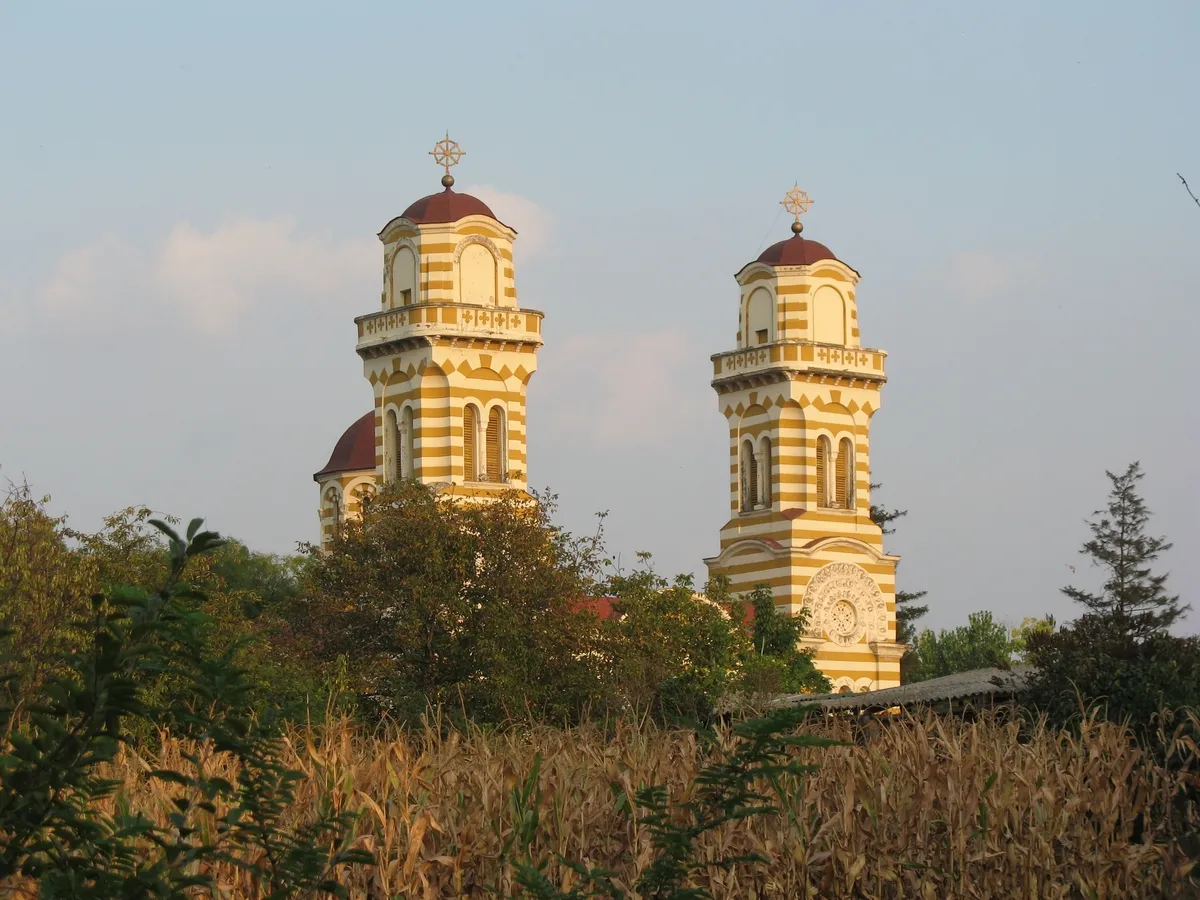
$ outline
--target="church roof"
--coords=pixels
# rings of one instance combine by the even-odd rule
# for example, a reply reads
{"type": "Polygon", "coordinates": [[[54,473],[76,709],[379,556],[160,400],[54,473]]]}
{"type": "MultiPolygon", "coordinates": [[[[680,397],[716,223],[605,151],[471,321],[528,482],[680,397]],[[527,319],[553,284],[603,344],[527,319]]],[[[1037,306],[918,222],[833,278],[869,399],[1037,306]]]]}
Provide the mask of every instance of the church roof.
{"type": "Polygon", "coordinates": [[[806,239],[797,234],[790,238],[769,246],[756,261],[775,266],[787,266],[810,265],[822,260],[838,260],[829,248],[818,242],[806,239]]]}
{"type": "Polygon", "coordinates": [[[314,481],[326,475],[351,471],[374,470],[376,465],[375,456],[375,413],[371,410],[353,423],[338,440],[328,461],[324,468],[314,474],[314,481]]]}
{"type": "Polygon", "coordinates": [[[450,223],[472,215],[481,215],[496,219],[495,215],[485,203],[472,195],[453,191],[450,187],[446,187],[442,192],[426,196],[412,203],[404,212],[401,217],[418,224],[431,224],[450,223]]]}

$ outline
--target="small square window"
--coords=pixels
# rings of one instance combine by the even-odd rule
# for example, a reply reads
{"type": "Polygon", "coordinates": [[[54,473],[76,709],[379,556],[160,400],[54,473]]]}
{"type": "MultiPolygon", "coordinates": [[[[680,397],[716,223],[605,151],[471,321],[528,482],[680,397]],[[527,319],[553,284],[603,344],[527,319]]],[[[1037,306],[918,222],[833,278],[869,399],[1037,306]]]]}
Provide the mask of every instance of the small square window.
{"type": "Polygon", "coordinates": [[[768,335],[768,329],[763,329],[756,331],[756,340],[758,344],[763,344],[767,343],[768,335]]]}
{"type": "Polygon", "coordinates": [[[407,306],[411,304],[412,290],[410,289],[400,290],[400,295],[401,305],[407,306]]]}

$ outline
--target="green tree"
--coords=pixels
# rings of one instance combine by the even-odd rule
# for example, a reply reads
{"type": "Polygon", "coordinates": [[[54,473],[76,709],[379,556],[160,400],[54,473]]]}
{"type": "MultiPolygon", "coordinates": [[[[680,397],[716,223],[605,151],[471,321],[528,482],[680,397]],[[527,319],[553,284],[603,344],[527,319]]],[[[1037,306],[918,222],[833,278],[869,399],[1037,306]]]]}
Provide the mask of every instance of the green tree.
{"type": "Polygon", "coordinates": [[[1105,471],[1112,485],[1107,508],[1093,513],[1097,518],[1088,522],[1092,535],[1080,551],[1091,558],[1091,562],[1105,571],[1105,580],[1099,593],[1067,585],[1062,592],[1095,614],[1112,619],[1115,629],[1136,638],[1143,638],[1155,633],[1164,632],[1192,607],[1180,604],[1178,595],[1169,595],[1165,589],[1168,573],[1153,574],[1149,565],[1172,546],[1164,538],[1147,536],[1145,530],[1151,514],[1137,491],[1137,483],[1145,476],[1136,460],[1120,475],[1105,471]]]}
{"type": "Polygon", "coordinates": [[[405,720],[422,715],[430,703],[463,710],[478,720],[496,721],[527,716],[573,717],[595,696],[596,686],[590,653],[598,624],[593,616],[575,612],[582,599],[594,595],[598,569],[597,538],[578,539],[552,525],[553,496],[532,503],[528,495],[512,491],[487,504],[464,502],[408,481],[385,486],[366,508],[361,520],[345,522],[326,551],[307,545],[306,589],[297,622],[327,667],[339,659],[353,660],[354,686],[365,701],[405,720]]]}
{"type": "Polygon", "coordinates": [[[1055,629],[1055,618],[1048,614],[1043,617],[1025,617],[1020,624],[1012,629],[1010,633],[1010,644],[1012,652],[1023,663],[1028,663],[1030,643],[1034,636],[1040,634],[1052,634],[1055,629]]]}
{"type": "Polygon", "coordinates": [[[721,585],[710,585],[706,594],[697,593],[691,576],[679,575],[671,582],[653,571],[648,553],[639,554],[642,565],[632,573],[611,575],[606,589],[614,601],[614,614],[603,623],[598,657],[604,669],[607,701],[622,708],[666,718],[679,717],[702,720],[709,716],[736,678],[738,662],[745,652],[745,634],[719,602],[725,597],[721,585]]]}
{"type": "MultiPolygon", "coordinates": [[[[928,604],[919,605],[915,603],[927,595],[926,590],[916,591],[897,590],[895,595],[897,628],[897,642],[909,644],[910,648],[901,659],[902,681],[912,681],[911,675],[919,664],[916,651],[911,648],[917,638],[916,621],[928,613],[928,604]]],[[[881,504],[872,503],[870,509],[871,520],[880,528],[885,535],[894,533],[895,529],[890,523],[907,515],[908,510],[890,509],[881,504]]],[[[876,491],[883,487],[880,483],[871,483],[872,498],[876,491]]]]}
{"type": "Polygon", "coordinates": [[[830,681],[815,665],[813,652],[802,648],[799,641],[807,626],[809,611],[805,608],[797,615],[779,614],[770,587],[764,584],[756,587],[747,600],[754,610],[749,651],[743,660],[742,688],[752,693],[824,693],[833,690],[830,681]]]}
{"type": "Polygon", "coordinates": [[[994,621],[991,612],[981,611],[969,615],[967,625],[951,629],[943,629],[937,634],[927,628],[918,636],[916,645],[919,662],[912,672],[912,680],[917,681],[988,667],[1010,668],[1013,650],[1006,627],[994,621]]]}

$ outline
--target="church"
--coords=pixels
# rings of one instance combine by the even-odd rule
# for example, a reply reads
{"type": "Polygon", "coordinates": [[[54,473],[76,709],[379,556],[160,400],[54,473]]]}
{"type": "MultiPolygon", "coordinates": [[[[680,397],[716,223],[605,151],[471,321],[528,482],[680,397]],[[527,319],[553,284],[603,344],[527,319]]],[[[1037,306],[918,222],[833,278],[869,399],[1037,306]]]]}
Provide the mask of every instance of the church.
{"type": "MultiPolygon", "coordinates": [[[[719,553],[705,560],[710,575],[726,575],[735,594],[769,583],[780,613],[809,612],[805,642],[836,691],[855,692],[898,686],[904,645],[896,642],[895,573],[898,557],[885,553],[881,529],[870,518],[869,429],[884,384],[884,351],[861,346],[855,289],[860,275],[823,244],[804,238],[801,217],[812,201],[795,186],[782,203],[794,217],[790,237],[773,244],[737,272],[737,338],[733,349],[712,355],[714,391],[729,428],[729,518],[719,531],[719,553]]],[[[358,351],[375,405],[347,429],[314,479],[319,486],[321,539],[326,544],[340,521],[357,516],[379,482],[408,477],[454,495],[485,500],[507,490],[527,490],[525,396],[542,342],[542,313],[518,304],[513,252],[517,234],[476,197],[454,191],[451,170],[465,153],[447,135],[430,153],[444,170],[442,191],[419,199],[380,230],[384,265],[379,308],[355,318],[358,351]]]]}

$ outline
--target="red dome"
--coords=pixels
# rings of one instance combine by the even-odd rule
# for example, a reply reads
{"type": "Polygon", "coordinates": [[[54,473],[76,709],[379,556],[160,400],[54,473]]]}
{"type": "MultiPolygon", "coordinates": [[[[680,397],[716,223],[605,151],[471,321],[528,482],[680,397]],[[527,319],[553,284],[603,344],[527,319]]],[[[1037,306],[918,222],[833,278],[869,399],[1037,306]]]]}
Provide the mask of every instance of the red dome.
{"type": "Polygon", "coordinates": [[[789,266],[810,265],[823,260],[837,260],[836,256],[824,245],[815,241],[804,239],[798,234],[791,238],[777,243],[769,247],[759,256],[757,261],[775,266],[789,266]]]}
{"type": "Polygon", "coordinates": [[[337,442],[325,467],[314,475],[314,480],[319,480],[322,476],[343,472],[375,469],[375,413],[372,411],[365,414],[348,428],[337,442]]]}
{"type": "Polygon", "coordinates": [[[495,219],[494,214],[487,205],[477,198],[468,194],[458,193],[448,187],[442,192],[424,197],[411,204],[404,212],[401,217],[418,224],[433,224],[454,222],[471,215],[482,215],[495,219]]]}

